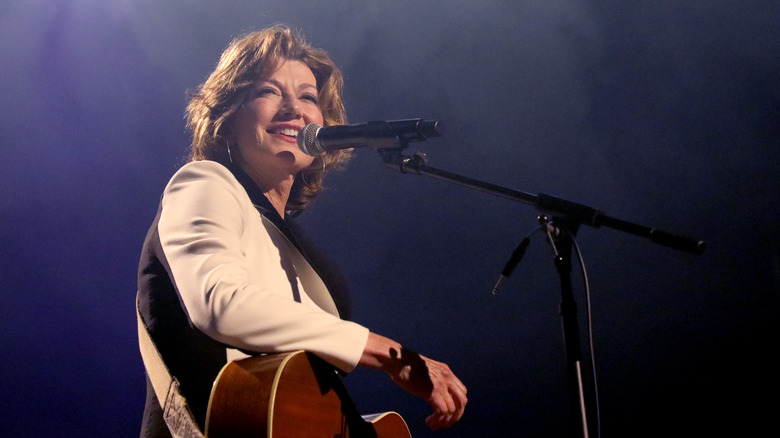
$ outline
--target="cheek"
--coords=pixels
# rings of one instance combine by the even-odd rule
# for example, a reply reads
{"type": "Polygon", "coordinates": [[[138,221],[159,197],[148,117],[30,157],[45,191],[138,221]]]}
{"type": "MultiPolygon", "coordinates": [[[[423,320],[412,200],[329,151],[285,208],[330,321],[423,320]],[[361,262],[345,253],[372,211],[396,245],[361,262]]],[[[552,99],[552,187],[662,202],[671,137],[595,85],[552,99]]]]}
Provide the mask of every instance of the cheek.
{"type": "Polygon", "coordinates": [[[296,151],[295,153],[299,155],[299,156],[298,160],[302,169],[304,169],[310,167],[313,163],[315,159],[315,157],[296,151]]]}
{"type": "Polygon", "coordinates": [[[237,115],[235,122],[233,123],[234,135],[237,141],[242,142],[249,142],[264,141],[266,134],[263,127],[262,116],[260,112],[250,109],[246,109],[237,115]]]}
{"type": "Polygon", "coordinates": [[[306,119],[307,123],[315,123],[320,125],[324,125],[324,118],[319,108],[318,107],[313,109],[306,114],[306,119]]]}

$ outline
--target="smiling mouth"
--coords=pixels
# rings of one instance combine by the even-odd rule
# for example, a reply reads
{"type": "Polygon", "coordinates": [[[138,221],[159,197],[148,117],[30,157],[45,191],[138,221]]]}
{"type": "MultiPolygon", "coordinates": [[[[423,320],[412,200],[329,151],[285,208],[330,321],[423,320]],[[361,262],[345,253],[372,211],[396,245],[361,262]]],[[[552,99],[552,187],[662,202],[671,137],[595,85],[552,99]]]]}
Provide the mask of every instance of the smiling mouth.
{"type": "Polygon", "coordinates": [[[266,131],[270,134],[272,134],[281,135],[287,137],[293,138],[297,138],[299,130],[298,129],[288,128],[284,128],[280,129],[271,129],[266,131]]]}

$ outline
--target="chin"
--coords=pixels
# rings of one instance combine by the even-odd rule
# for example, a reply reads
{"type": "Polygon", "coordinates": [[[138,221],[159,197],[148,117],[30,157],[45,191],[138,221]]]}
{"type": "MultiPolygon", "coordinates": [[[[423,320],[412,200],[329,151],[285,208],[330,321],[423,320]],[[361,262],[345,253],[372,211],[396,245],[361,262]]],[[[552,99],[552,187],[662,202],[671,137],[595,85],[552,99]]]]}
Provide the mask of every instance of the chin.
{"type": "Polygon", "coordinates": [[[279,160],[292,167],[293,172],[297,173],[297,172],[305,169],[309,167],[314,161],[314,157],[305,154],[297,150],[295,151],[289,151],[285,150],[278,153],[276,155],[279,160]]]}

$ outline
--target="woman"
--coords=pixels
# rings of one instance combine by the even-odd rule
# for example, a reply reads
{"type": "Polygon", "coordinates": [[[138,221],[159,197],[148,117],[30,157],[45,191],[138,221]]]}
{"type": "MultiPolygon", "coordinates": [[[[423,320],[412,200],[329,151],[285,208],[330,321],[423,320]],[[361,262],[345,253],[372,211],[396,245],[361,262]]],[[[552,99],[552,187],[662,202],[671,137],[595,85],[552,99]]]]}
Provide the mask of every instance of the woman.
{"type": "MultiPolygon", "coordinates": [[[[193,132],[191,161],[181,168],[166,186],[156,218],[146,238],[139,268],[139,305],[153,339],[171,373],[181,382],[181,390],[202,428],[212,382],[225,362],[252,354],[308,350],[346,373],[359,365],[384,370],[402,388],[429,401],[434,412],[425,422],[433,429],[450,426],[461,417],[467,400],[465,387],[445,364],[405,351],[399,343],[323,310],[306,291],[292,266],[289,250],[270,227],[276,226],[312,263],[329,286],[340,315],[348,310],[337,276],[324,264],[315,261],[314,253],[304,243],[289,217],[302,210],[320,190],[323,174],[348,160],[349,151],[333,151],[316,158],[303,154],[296,145],[296,134],[309,122],[323,125],[344,124],[346,118],[341,96],[342,75],[325,52],[311,47],[287,28],[279,25],[235,40],[227,47],[216,68],[188,105],[188,126],[193,132]]],[[[141,436],[167,436],[167,432],[153,389],[149,386],[141,436]]]]}

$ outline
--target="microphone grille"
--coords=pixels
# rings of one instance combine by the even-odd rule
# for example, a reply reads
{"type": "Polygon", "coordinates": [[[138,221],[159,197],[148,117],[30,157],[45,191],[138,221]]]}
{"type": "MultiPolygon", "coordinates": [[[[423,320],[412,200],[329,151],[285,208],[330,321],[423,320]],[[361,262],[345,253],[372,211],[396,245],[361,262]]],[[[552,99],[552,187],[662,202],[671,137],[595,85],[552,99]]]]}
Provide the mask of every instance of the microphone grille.
{"type": "Polygon", "coordinates": [[[307,125],[298,133],[297,140],[297,144],[300,150],[307,155],[316,156],[321,155],[324,151],[317,142],[317,133],[322,126],[318,124],[312,123],[307,125]]]}

